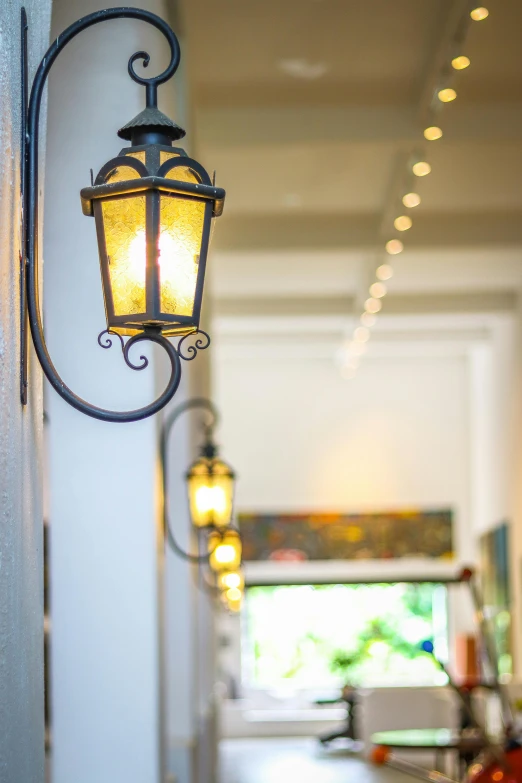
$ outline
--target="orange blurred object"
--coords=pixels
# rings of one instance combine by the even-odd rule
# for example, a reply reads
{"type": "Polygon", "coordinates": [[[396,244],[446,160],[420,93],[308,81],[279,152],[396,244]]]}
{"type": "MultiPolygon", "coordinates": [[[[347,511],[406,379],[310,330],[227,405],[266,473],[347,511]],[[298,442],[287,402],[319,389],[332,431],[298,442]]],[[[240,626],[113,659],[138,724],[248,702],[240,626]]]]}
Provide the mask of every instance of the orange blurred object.
{"type": "Polygon", "coordinates": [[[376,765],[380,766],[386,763],[390,754],[390,750],[387,746],[378,745],[373,748],[371,755],[371,761],[376,765]]]}
{"type": "Polygon", "coordinates": [[[457,680],[461,682],[464,687],[471,687],[479,682],[480,678],[479,661],[477,647],[477,640],[475,636],[471,634],[456,634],[455,641],[455,676],[457,680]]]}
{"type": "Polygon", "coordinates": [[[522,783],[522,749],[518,748],[507,752],[505,770],[500,768],[496,762],[485,768],[479,763],[472,764],[468,772],[467,783],[522,783]]]}

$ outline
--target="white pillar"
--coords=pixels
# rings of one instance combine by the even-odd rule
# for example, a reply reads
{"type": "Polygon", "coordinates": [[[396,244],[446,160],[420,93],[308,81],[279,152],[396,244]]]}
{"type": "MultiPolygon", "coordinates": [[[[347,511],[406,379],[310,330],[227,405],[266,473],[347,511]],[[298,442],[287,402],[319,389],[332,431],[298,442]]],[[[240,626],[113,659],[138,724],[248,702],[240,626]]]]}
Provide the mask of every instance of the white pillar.
{"type": "MultiPolygon", "coordinates": [[[[167,701],[168,771],[180,783],[213,783],[216,778],[216,747],[215,714],[213,696],[215,659],[214,618],[211,599],[202,586],[198,567],[187,563],[168,548],[166,560],[166,605],[167,633],[166,654],[168,678],[167,701]]],[[[169,517],[174,534],[179,544],[188,552],[196,551],[191,529],[186,492],[185,472],[198,453],[196,444],[201,444],[201,424],[208,417],[205,411],[195,409],[181,416],[171,431],[168,448],[169,517]]],[[[182,391],[183,397],[207,396],[208,390],[193,375],[182,391]]],[[[201,370],[206,362],[200,354],[197,360],[201,370]]],[[[209,569],[205,564],[199,569],[209,569]]]]}
{"type": "MultiPolygon", "coordinates": [[[[0,356],[0,779],[3,783],[44,782],[43,648],[43,520],[41,493],[42,388],[41,374],[36,363],[31,361],[29,404],[23,409],[20,402],[20,317],[19,313],[20,167],[21,154],[20,15],[21,2],[17,1],[2,5],[0,16],[0,150],[0,356]]],[[[25,4],[29,23],[29,70],[31,74],[47,48],[51,0],[27,0],[25,4]]],[[[41,141],[45,141],[45,115],[44,111],[41,141]]]]}
{"type": "MultiPolygon", "coordinates": [[[[215,632],[212,605],[207,594],[197,587],[197,570],[167,549],[166,562],[166,644],[165,649],[167,681],[166,697],[167,729],[167,762],[168,780],[175,779],[177,783],[214,783],[217,774],[215,712],[213,693],[215,678],[215,632]]],[[[201,419],[206,413],[197,409],[180,418],[174,426],[169,443],[169,474],[170,519],[179,542],[188,550],[192,543],[184,474],[198,453],[197,447],[201,442],[201,419]]],[[[184,379],[174,400],[165,412],[165,416],[183,400],[193,397],[212,397],[210,371],[213,353],[212,344],[209,349],[199,353],[197,359],[184,368],[184,379]]],[[[186,71],[189,41],[181,39],[182,53],[174,116],[188,134],[181,144],[190,156],[198,157],[190,125],[190,101],[186,71]]],[[[202,328],[211,333],[209,291],[212,277],[207,274],[202,328]]]]}
{"type": "MultiPolygon", "coordinates": [[[[157,522],[157,418],[131,424],[106,424],[89,418],[72,409],[51,390],[48,394],[50,471],[53,783],[159,783],[163,778],[163,737],[160,639],[162,548],[157,522]]],[[[79,190],[90,182],[89,168],[95,172],[125,145],[115,132],[145,106],[145,91],[128,78],[127,61],[133,53],[144,48],[151,53],[150,76],[166,68],[169,50],[160,33],[149,25],[129,19],[104,22],[80,34],[60,56],[51,73],[45,233],[45,325],[51,356],[66,382],[82,396],[96,404],[119,409],[134,408],[154,399],[156,366],[167,360],[150,352],[151,364],[144,372],[133,372],[125,366],[117,342],[106,352],[97,345],[97,335],[105,326],[94,221],[81,214],[79,190]]],[[[54,0],[52,32],[56,35],[75,20],[107,5],[106,0],[54,0]]],[[[171,115],[173,87],[166,85],[159,92],[160,109],[171,115]]],[[[167,3],[162,0],[141,0],[140,6],[166,18],[167,3]]]]}
{"type": "MultiPolygon", "coordinates": [[[[167,692],[167,770],[181,783],[192,783],[194,775],[195,740],[196,736],[195,707],[197,670],[195,629],[194,624],[197,608],[194,581],[194,568],[169,549],[166,554],[166,618],[167,636],[166,640],[167,692]]],[[[184,473],[188,467],[191,441],[191,412],[182,416],[174,425],[168,445],[168,466],[167,479],[169,490],[169,517],[174,534],[179,544],[187,551],[194,549],[194,543],[191,539],[189,515],[185,495],[184,473]]],[[[183,384],[182,395],[172,403],[171,410],[182,398],[187,399],[186,388],[188,384],[183,384]]]]}

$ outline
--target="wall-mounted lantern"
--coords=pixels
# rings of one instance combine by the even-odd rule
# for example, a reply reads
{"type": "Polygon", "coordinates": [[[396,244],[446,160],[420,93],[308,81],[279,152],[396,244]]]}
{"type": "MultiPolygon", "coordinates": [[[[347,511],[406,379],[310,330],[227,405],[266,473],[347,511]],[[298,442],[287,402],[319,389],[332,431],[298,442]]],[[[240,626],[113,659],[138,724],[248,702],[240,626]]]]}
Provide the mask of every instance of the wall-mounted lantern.
{"type": "Polygon", "coordinates": [[[160,442],[160,455],[163,483],[163,516],[165,536],[172,549],[183,558],[193,562],[209,562],[213,548],[226,537],[231,529],[235,480],[235,475],[232,469],[219,457],[213,434],[218,421],[218,413],[213,403],[205,398],[192,398],[178,405],[165,420],[162,427],[160,442]],[[186,412],[195,409],[204,410],[208,417],[205,423],[205,438],[200,457],[193,463],[185,475],[191,522],[198,537],[199,551],[194,554],[187,553],[178,543],[170,525],[168,513],[169,502],[168,481],[168,442],[174,423],[186,412]],[[206,540],[214,542],[209,552],[206,540]]]}
{"type": "Polygon", "coordinates": [[[242,571],[239,568],[234,570],[226,570],[218,574],[217,585],[221,590],[225,591],[231,589],[240,590],[240,591],[244,590],[244,579],[242,571]]]}
{"type": "Polygon", "coordinates": [[[239,569],[241,564],[242,548],[241,538],[239,532],[235,530],[228,530],[222,533],[214,532],[210,534],[208,542],[209,556],[209,562],[212,569],[218,576],[221,572],[239,569]]]}
{"type": "Polygon", "coordinates": [[[23,232],[22,283],[22,354],[21,395],[24,405],[27,399],[27,352],[25,330],[27,308],[35,349],[44,373],[57,392],[75,408],[92,417],[113,422],[135,421],[150,416],[165,406],[175,394],[181,378],[181,359],[192,360],[199,349],[208,347],[210,339],[203,331],[191,346],[183,347],[190,334],[198,334],[206,263],[212,219],[222,214],[225,192],[214,185],[204,168],[173,143],[185,136],[185,131],[158,110],[157,87],[174,76],[180,61],[179,43],[171,28],[154,14],[136,8],[113,8],[88,15],[67,28],[50,47],[37,69],[27,107],[27,17],[22,8],[23,135],[25,150],[22,165],[23,232]],[[172,369],[166,389],[153,403],[134,411],[115,412],[96,407],[80,398],[65,385],[53,365],[46,346],[42,327],[37,278],[39,201],[38,178],[38,141],[40,106],[48,74],[59,53],[78,33],[97,23],[118,18],[130,18],[145,21],[162,32],[170,45],[171,59],[166,70],[157,77],[146,79],[135,73],[134,62],[141,59],[146,67],[150,58],[146,52],[137,52],[129,59],[128,70],[131,78],[146,88],[146,108],[119,131],[119,136],[131,144],[103,166],[91,186],[80,191],[83,214],[95,217],[107,327],[98,337],[99,344],[106,349],[113,344],[107,333],[119,336],[127,366],[141,371],[147,364],[146,358],[136,365],[129,360],[129,349],[139,341],[149,340],[162,346],[168,354],[172,369]],[[168,340],[169,336],[180,337],[177,347],[168,340]]]}
{"type": "Polygon", "coordinates": [[[191,466],[186,475],[190,509],[192,523],[198,528],[225,528],[231,524],[235,481],[235,474],[227,464],[219,458],[216,447],[212,439],[212,430],[208,428],[206,441],[201,449],[201,455],[191,466]]]}
{"type": "Polygon", "coordinates": [[[196,564],[209,564],[211,577],[210,581],[201,573],[201,584],[215,597],[220,599],[220,604],[234,614],[240,611],[244,589],[244,579],[241,567],[242,544],[239,531],[232,527],[235,473],[219,456],[214,440],[214,430],[219,418],[215,405],[207,398],[192,398],[178,405],[165,420],[161,431],[160,448],[163,488],[163,522],[165,538],[172,550],[183,559],[196,564]],[[197,537],[197,552],[187,552],[177,541],[169,520],[168,473],[168,441],[174,424],[186,411],[203,409],[208,417],[205,423],[205,437],[200,456],[191,466],[185,475],[191,522],[197,537]]]}

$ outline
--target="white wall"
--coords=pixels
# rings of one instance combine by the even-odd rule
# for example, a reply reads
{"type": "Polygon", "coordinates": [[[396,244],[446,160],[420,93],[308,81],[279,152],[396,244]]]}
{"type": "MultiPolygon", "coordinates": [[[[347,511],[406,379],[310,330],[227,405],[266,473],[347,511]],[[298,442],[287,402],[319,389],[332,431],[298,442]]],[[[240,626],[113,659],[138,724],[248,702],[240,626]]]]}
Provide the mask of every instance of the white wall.
{"type": "MultiPolygon", "coordinates": [[[[159,782],[164,776],[161,651],[161,611],[163,546],[158,525],[157,418],[127,425],[98,422],[75,411],[50,390],[48,396],[50,473],[53,783],[159,782]]],[[[134,52],[144,49],[151,51],[151,75],[166,67],[169,48],[158,30],[133,20],[114,20],[82,32],[61,55],[51,73],[45,236],[46,277],[45,320],[50,351],[60,372],[77,393],[96,404],[123,410],[145,404],[155,398],[155,360],[143,373],[132,372],[124,364],[117,341],[111,350],[101,350],[96,337],[105,325],[94,220],[82,216],[78,190],[90,182],[89,168],[96,171],[125,145],[115,132],[145,106],[145,91],[127,76],[127,61],[134,52]]],[[[56,0],[53,9],[53,33],[58,34],[69,24],[88,13],[106,7],[104,0],[56,0]]],[[[143,0],[141,6],[166,18],[168,9],[164,0],[143,0]]],[[[172,114],[172,88],[160,88],[160,108],[172,114]]]]}
{"type": "MultiPolygon", "coordinates": [[[[315,511],[352,512],[414,508],[450,508],[454,510],[456,562],[374,561],[291,564],[264,563],[246,564],[247,579],[292,581],[292,577],[315,579],[365,578],[455,574],[459,564],[476,563],[478,536],[510,514],[512,368],[515,321],[513,314],[495,314],[454,324],[443,318],[439,323],[426,319],[401,317],[394,336],[387,325],[379,327],[355,378],[343,380],[332,358],[339,341],[331,338],[332,326],[319,325],[315,335],[309,321],[271,325],[266,321],[240,321],[234,330],[232,317],[221,322],[216,370],[217,400],[223,412],[223,436],[227,458],[239,473],[237,504],[238,511],[315,511]]],[[[451,590],[450,633],[474,631],[473,609],[466,589],[451,590]]],[[[237,652],[237,627],[232,641],[237,652]]]]}
{"type": "Polygon", "coordinates": [[[344,381],[332,360],[313,358],[260,358],[255,349],[237,356],[225,346],[220,349],[217,374],[217,399],[223,411],[223,440],[226,444],[227,457],[239,473],[237,504],[238,510],[316,510],[354,512],[373,509],[430,508],[454,508],[456,524],[456,542],[460,558],[470,557],[469,537],[460,533],[469,527],[469,415],[468,360],[466,356],[408,357],[373,358],[369,353],[355,379],[344,381]]]}
{"type": "Polygon", "coordinates": [[[489,339],[473,346],[470,352],[471,483],[472,497],[472,523],[476,535],[480,535],[502,522],[513,518],[513,500],[514,458],[517,442],[514,424],[517,407],[517,396],[514,386],[516,374],[517,356],[516,340],[517,320],[515,314],[507,314],[491,320],[489,339]]]}
{"type": "MultiPolygon", "coordinates": [[[[19,366],[20,318],[19,312],[20,168],[21,151],[20,146],[21,93],[20,88],[20,10],[22,3],[16,0],[2,5],[0,16],[0,149],[0,375],[0,779],[3,783],[42,782],[44,778],[43,647],[43,522],[41,491],[42,384],[38,365],[31,356],[29,403],[23,410],[20,401],[19,366]]],[[[29,25],[29,72],[32,73],[47,47],[50,21],[50,0],[28,0],[25,4],[29,25]]],[[[41,139],[43,152],[45,137],[45,109],[44,105],[41,139]]]]}

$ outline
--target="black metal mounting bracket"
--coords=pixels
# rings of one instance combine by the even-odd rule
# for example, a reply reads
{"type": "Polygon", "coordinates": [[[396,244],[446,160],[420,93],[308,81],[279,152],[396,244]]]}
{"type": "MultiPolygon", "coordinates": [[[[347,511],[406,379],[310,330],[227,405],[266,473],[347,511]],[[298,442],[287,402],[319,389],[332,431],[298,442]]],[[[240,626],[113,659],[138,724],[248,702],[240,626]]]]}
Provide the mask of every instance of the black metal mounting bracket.
{"type": "Polygon", "coordinates": [[[20,161],[20,250],[19,254],[20,272],[20,395],[22,405],[26,405],[28,396],[28,353],[27,330],[28,321],[26,287],[26,260],[24,250],[26,242],[25,232],[26,218],[24,213],[26,182],[26,130],[28,95],[28,66],[27,43],[28,26],[26,10],[22,6],[21,13],[21,72],[20,76],[21,86],[21,143],[20,148],[21,152],[20,161]]]}
{"type": "MultiPolygon", "coordinates": [[[[21,131],[22,137],[20,182],[21,192],[20,307],[20,394],[22,406],[27,404],[28,390],[28,322],[37,357],[44,373],[56,392],[74,408],[91,417],[108,422],[131,422],[141,420],[158,412],[172,399],[178,388],[181,378],[181,360],[189,361],[195,358],[197,351],[208,347],[211,338],[204,332],[196,331],[181,338],[176,347],[156,329],[148,327],[124,343],[121,337],[124,359],[129,367],[136,370],[144,369],[148,362],[143,356],[140,364],[133,364],[129,358],[129,350],[139,342],[147,340],[160,345],[166,352],[171,364],[170,378],[164,390],[155,401],[143,407],[130,411],[112,411],[97,407],[79,397],[65,384],[53,364],[46,345],[42,322],[38,283],[39,203],[38,180],[38,144],[41,101],[49,72],[58,55],[77,34],[96,24],[109,20],[128,18],[146,22],[160,31],[168,41],[171,54],[169,65],[160,75],[146,79],[136,75],[132,64],[139,58],[148,66],[149,55],[142,51],[135,53],[129,60],[128,68],[130,76],[146,88],[148,102],[156,97],[157,86],[169,80],[177,70],[180,60],[180,48],[176,35],[165,21],[151,12],[129,7],[118,7],[99,11],[83,17],[63,31],[51,45],[38,66],[30,92],[28,82],[27,44],[28,24],[25,8],[21,8],[21,108],[22,112],[21,131]],[[185,341],[193,336],[196,342],[184,348],[185,341]]],[[[99,335],[99,344],[108,349],[112,343],[109,338],[103,346],[99,335]]]]}
{"type": "MultiPolygon", "coordinates": [[[[169,498],[167,472],[169,436],[175,423],[185,412],[195,409],[202,409],[209,415],[210,419],[208,426],[212,431],[219,419],[219,414],[214,404],[207,398],[195,397],[180,403],[167,417],[163,423],[160,436],[160,460],[162,476],[163,500],[163,527],[165,540],[176,554],[183,559],[194,564],[208,562],[210,557],[209,552],[188,553],[178,543],[172,529],[169,519],[169,498]]],[[[198,541],[198,550],[201,549],[201,541],[199,536],[198,541]]]]}

